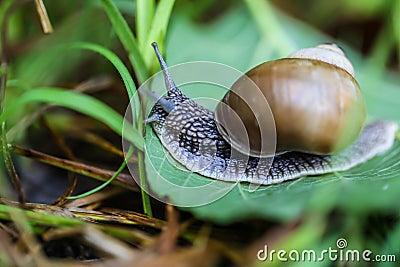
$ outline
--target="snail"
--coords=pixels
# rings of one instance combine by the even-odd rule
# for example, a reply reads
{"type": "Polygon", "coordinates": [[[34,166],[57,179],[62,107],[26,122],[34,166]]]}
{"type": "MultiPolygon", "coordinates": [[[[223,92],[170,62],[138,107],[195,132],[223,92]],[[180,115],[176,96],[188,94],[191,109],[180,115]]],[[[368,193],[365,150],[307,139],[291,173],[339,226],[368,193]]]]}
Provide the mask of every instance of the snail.
{"type": "Polygon", "coordinates": [[[393,144],[397,127],[396,123],[384,120],[376,121],[364,126],[366,111],[365,103],[358,84],[354,77],[354,69],[342,50],[335,44],[326,44],[299,50],[287,58],[265,62],[248,71],[246,75],[257,85],[273,116],[257,116],[257,109],[265,107],[256,103],[261,97],[248,97],[244,101],[242,95],[248,93],[241,77],[234,83],[214,112],[208,110],[183,94],[175,84],[155,42],[153,46],[164,76],[167,94],[158,99],[146,121],[150,124],[163,145],[172,156],[176,160],[188,169],[210,178],[233,182],[246,182],[264,185],[276,184],[308,175],[317,175],[349,169],[387,151],[393,144]],[[265,125],[272,125],[272,130],[267,132],[270,136],[270,140],[260,133],[265,125]],[[236,130],[234,126],[240,124],[247,134],[246,138],[236,130]],[[265,145],[272,142],[274,151],[276,138],[276,153],[271,152],[271,146],[265,145]],[[235,119],[240,119],[241,123],[235,123],[235,119]]]}

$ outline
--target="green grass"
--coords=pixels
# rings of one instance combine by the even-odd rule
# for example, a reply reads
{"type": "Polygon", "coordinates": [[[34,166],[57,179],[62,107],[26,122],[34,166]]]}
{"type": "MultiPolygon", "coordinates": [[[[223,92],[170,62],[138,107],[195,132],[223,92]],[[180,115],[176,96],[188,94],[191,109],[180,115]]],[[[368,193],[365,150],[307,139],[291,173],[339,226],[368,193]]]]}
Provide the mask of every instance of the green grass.
{"type": "MultiPolygon", "coordinates": [[[[41,102],[58,105],[72,109],[92,117],[99,120],[108,126],[120,135],[122,135],[123,121],[124,121],[123,117],[108,106],[96,99],[83,94],[57,88],[32,88],[21,96],[0,115],[0,123],[5,122],[10,115],[15,111],[22,108],[25,105],[29,103],[41,102]]],[[[143,149],[143,138],[139,132],[135,131],[133,127],[127,127],[127,129],[131,129],[132,133],[127,133],[126,135],[132,143],[136,145],[136,148],[143,149]]]]}

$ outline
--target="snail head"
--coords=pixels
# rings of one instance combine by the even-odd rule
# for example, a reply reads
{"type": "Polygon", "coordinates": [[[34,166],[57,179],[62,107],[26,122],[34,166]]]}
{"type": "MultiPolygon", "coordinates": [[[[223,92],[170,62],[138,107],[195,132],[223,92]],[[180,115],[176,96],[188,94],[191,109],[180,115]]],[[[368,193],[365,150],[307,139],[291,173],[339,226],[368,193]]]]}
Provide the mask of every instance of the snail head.
{"type": "Polygon", "coordinates": [[[152,45],[162,70],[167,91],[167,96],[160,96],[155,93],[148,90],[144,88],[140,88],[139,93],[144,93],[148,97],[156,102],[156,104],[153,108],[151,113],[152,115],[145,122],[162,121],[175,107],[188,99],[188,97],[184,95],[176,85],[169,72],[167,65],[160,52],[157,43],[153,41],[152,45]]]}

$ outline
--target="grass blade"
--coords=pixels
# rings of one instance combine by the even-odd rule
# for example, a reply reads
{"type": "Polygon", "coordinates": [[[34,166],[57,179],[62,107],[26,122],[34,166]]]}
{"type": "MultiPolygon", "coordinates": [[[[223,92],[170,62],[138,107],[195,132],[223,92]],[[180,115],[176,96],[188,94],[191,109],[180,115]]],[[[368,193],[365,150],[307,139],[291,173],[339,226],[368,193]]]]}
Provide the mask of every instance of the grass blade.
{"type": "Polygon", "coordinates": [[[66,199],[71,200],[82,198],[88,196],[97,192],[101,190],[107,186],[114,181],[115,178],[123,171],[127,164],[128,159],[129,160],[133,153],[134,149],[131,147],[130,147],[124,160],[118,169],[113,175],[110,179],[105,182],[97,187],[84,193],[79,195],[66,197],[66,199]]]}
{"type": "MultiPolygon", "coordinates": [[[[153,60],[154,56],[150,45],[152,41],[157,41],[161,44],[163,44],[163,40],[165,35],[169,20],[175,0],[161,0],[158,5],[155,15],[152,19],[150,31],[147,37],[146,41],[143,45],[143,57],[146,62],[145,63],[149,70],[153,60]]],[[[152,211],[149,196],[143,188],[147,188],[145,176],[144,159],[143,153],[139,152],[138,155],[138,159],[140,182],[141,190],[144,213],[149,216],[152,216],[152,211]]],[[[140,116],[138,124],[138,131],[142,133],[141,123],[142,121],[140,116]]],[[[139,12],[139,2],[138,4],[138,14],[139,12]]],[[[150,12],[147,9],[146,12],[150,12]]],[[[143,2],[147,0],[141,1],[143,2]]]]}
{"type": "Polygon", "coordinates": [[[146,43],[149,31],[150,31],[151,26],[154,14],[154,0],[137,0],[136,24],[136,33],[140,51],[144,51],[149,44],[146,43]]]}
{"type": "MultiPolygon", "coordinates": [[[[10,7],[12,6],[13,2],[12,0],[5,0],[0,3],[0,30],[3,31],[4,25],[6,22],[7,13],[10,7]]],[[[4,44],[5,40],[2,39],[5,37],[3,34],[0,34],[0,58],[2,58],[4,57],[3,52],[4,54],[4,44]]]]}
{"type": "MultiPolygon", "coordinates": [[[[122,116],[111,108],[100,101],[87,95],[58,88],[48,87],[32,89],[23,94],[9,107],[0,116],[0,123],[4,122],[12,113],[21,108],[27,103],[46,102],[44,103],[54,104],[75,110],[98,120],[104,123],[122,137],[122,132],[124,120],[122,116]]],[[[140,150],[143,150],[144,144],[144,140],[141,134],[136,130],[132,127],[125,127],[124,131],[129,131],[123,135],[136,147],[140,150]]]]}
{"type": "Polygon", "coordinates": [[[118,56],[111,51],[99,45],[91,43],[79,42],[67,46],[67,48],[76,49],[83,49],[92,51],[100,54],[112,63],[119,73],[123,81],[127,91],[130,99],[131,99],[136,92],[136,87],[132,78],[128,70],[118,56]]]}
{"type": "Polygon", "coordinates": [[[129,55],[129,58],[134,69],[137,77],[140,83],[146,80],[148,76],[148,71],[145,64],[142,56],[140,52],[135,38],[127,23],[117,8],[115,4],[112,0],[101,0],[102,4],[113,27],[118,37],[129,55]]]}
{"type": "Polygon", "coordinates": [[[1,63],[0,66],[0,114],[3,112],[4,108],[5,93],[7,82],[7,68],[8,68],[6,63],[1,63]]]}
{"type": "MultiPolygon", "coordinates": [[[[392,17],[392,21],[394,33],[397,43],[397,48],[398,62],[400,62],[400,3],[399,1],[396,1],[394,5],[394,8],[392,17]]],[[[400,63],[399,64],[399,69],[400,67],[400,63]]]]}
{"type": "Polygon", "coordinates": [[[153,216],[152,211],[149,195],[147,193],[149,189],[149,186],[145,178],[146,178],[146,174],[144,158],[144,153],[140,151],[138,153],[138,164],[140,183],[141,193],[143,206],[143,210],[146,215],[151,217],[153,216]]]}
{"type": "MultiPolygon", "coordinates": [[[[81,42],[77,42],[67,46],[67,48],[74,49],[83,49],[92,51],[100,54],[112,63],[119,73],[123,81],[127,91],[130,101],[132,101],[132,106],[133,115],[132,113],[133,118],[138,118],[139,115],[140,103],[138,96],[136,93],[136,87],[134,82],[128,70],[121,60],[120,60],[118,56],[111,51],[97,44],[81,42]]],[[[133,123],[136,129],[137,128],[137,124],[135,120],[133,123]]]]}
{"type": "Polygon", "coordinates": [[[154,58],[152,47],[149,45],[154,41],[158,42],[160,46],[161,51],[162,49],[164,39],[167,29],[169,20],[175,1],[176,0],[161,0],[158,5],[157,9],[152,22],[152,26],[148,35],[148,36],[145,48],[143,51],[143,58],[145,59],[147,67],[150,67],[152,62],[154,62],[153,58],[154,58]]]}
{"type": "Polygon", "coordinates": [[[24,204],[26,201],[26,197],[22,186],[20,180],[19,176],[16,171],[14,164],[10,155],[7,143],[5,126],[5,122],[4,121],[1,125],[1,134],[2,148],[5,166],[10,177],[15,190],[17,193],[19,202],[24,204]]]}

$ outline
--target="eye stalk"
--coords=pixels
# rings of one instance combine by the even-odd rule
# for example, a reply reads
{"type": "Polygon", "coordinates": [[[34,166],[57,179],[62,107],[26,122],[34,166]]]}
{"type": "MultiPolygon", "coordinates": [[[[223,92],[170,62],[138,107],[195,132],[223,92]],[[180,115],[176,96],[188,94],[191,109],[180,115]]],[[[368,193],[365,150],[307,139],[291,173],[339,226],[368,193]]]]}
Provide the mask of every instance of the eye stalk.
{"type": "Polygon", "coordinates": [[[165,112],[169,113],[175,108],[175,104],[173,102],[169,101],[163,97],[162,96],[158,96],[156,93],[149,90],[145,88],[140,88],[139,91],[140,94],[144,94],[145,95],[151,99],[155,101],[162,107],[165,112]]]}
{"type": "Polygon", "coordinates": [[[153,42],[152,45],[154,49],[156,56],[159,62],[164,75],[165,83],[167,90],[169,91],[175,88],[176,88],[176,86],[168,70],[168,68],[165,61],[162,56],[159,50],[158,46],[156,42],[153,42]]]}

